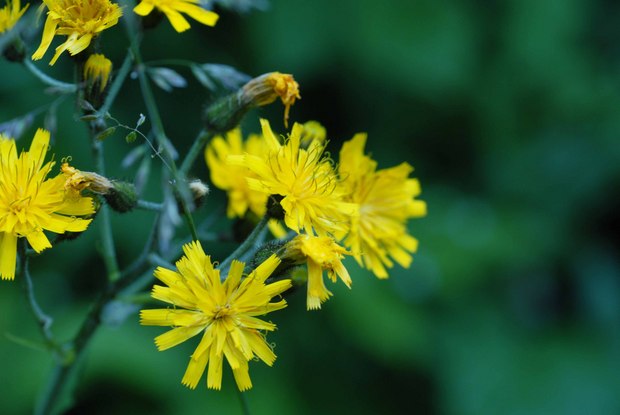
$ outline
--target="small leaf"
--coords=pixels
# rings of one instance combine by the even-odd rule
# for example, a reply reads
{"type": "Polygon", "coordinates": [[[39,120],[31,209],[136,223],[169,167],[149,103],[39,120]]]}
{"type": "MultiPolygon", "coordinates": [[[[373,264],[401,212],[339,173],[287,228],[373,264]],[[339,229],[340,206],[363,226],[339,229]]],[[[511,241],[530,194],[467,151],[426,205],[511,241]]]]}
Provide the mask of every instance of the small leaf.
{"type": "Polygon", "coordinates": [[[109,127],[101,132],[95,136],[95,139],[102,141],[111,135],[116,131],[116,127],[109,127]]]}
{"type": "Polygon", "coordinates": [[[145,121],[146,120],[146,116],[145,115],[141,113],[138,120],[136,124],[136,129],[142,125],[145,121]]]}
{"type": "Polygon", "coordinates": [[[156,85],[167,92],[171,92],[173,88],[183,88],[187,86],[187,81],[177,72],[171,69],[162,67],[160,68],[150,68],[148,72],[151,78],[156,85]]]}
{"type": "Polygon", "coordinates": [[[197,65],[191,65],[191,70],[193,74],[200,83],[206,88],[212,91],[216,90],[216,86],[201,67],[197,65]]]}
{"type": "Polygon", "coordinates": [[[96,112],[96,110],[92,104],[85,100],[79,100],[79,104],[80,108],[86,112],[96,112]]]}
{"type": "Polygon", "coordinates": [[[234,91],[240,88],[244,84],[248,82],[251,78],[250,76],[239,71],[231,66],[220,64],[207,64],[209,63],[200,65],[201,69],[206,73],[209,78],[216,81],[225,89],[229,91],[234,91]]]}
{"type": "Polygon", "coordinates": [[[137,137],[137,133],[134,131],[132,131],[126,135],[125,140],[128,144],[134,143],[137,137]]]}
{"type": "Polygon", "coordinates": [[[99,117],[98,115],[92,114],[88,114],[90,115],[85,115],[81,117],[80,118],[81,121],[94,121],[98,119],[99,117]]]}
{"type": "Polygon", "coordinates": [[[16,118],[0,124],[0,132],[14,139],[19,139],[26,129],[30,127],[34,119],[32,114],[29,113],[21,117],[16,118]]]}

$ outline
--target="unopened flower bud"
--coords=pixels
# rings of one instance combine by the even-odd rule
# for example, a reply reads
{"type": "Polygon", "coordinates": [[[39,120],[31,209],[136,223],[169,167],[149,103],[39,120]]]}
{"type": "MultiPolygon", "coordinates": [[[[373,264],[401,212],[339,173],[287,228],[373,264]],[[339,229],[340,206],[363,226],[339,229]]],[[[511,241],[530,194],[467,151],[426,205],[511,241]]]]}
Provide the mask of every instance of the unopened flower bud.
{"type": "Polygon", "coordinates": [[[138,202],[138,196],[134,184],[128,182],[114,181],[113,186],[107,193],[103,195],[110,207],[114,210],[120,213],[125,213],[130,211],[135,208],[138,202]]]}
{"type": "Polygon", "coordinates": [[[89,56],[84,65],[83,74],[84,84],[84,99],[88,102],[95,108],[100,108],[105,100],[106,91],[112,69],[112,62],[103,55],[101,54],[93,54],[89,56]]]}
{"type": "Polygon", "coordinates": [[[112,68],[112,62],[103,55],[101,54],[91,54],[84,65],[83,73],[84,79],[92,89],[97,85],[102,93],[108,82],[112,68]]]}

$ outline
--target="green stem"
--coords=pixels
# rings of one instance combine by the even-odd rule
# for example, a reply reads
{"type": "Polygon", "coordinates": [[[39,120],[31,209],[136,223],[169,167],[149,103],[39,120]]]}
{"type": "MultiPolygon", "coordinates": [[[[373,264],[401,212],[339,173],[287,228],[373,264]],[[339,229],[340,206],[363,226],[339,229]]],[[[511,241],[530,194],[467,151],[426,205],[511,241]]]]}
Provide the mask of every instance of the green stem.
{"type": "Polygon", "coordinates": [[[252,249],[269,222],[269,218],[266,214],[259,222],[254,229],[242,244],[221,263],[218,268],[221,270],[225,270],[229,266],[233,259],[237,259],[252,249]]]}
{"type": "Polygon", "coordinates": [[[213,134],[205,130],[202,130],[194,141],[190,149],[186,155],[180,167],[181,174],[186,175],[203,148],[207,142],[213,135],[213,134]]]}
{"type": "Polygon", "coordinates": [[[246,395],[241,391],[237,388],[238,396],[241,404],[243,415],[248,415],[252,414],[250,412],[248,403],[246,395]]]}
{"type": "Polygon", "coordinates": [[[197,240],[198,236],[188,203],[191,199],[191,195],[187,186],[183,186],[186,182],[184,175],[178,171],[174,159],[172,152],[173,147],[166,135],[156,102],[146,74],[145,68],[139,47],[136,42],[132,42],[131,48],[137,65],[136,69],[143,97],[158,145],[158,151],[164,164],[168,167],[172,177],[171,184],[173,187],[181,205],[183,215],[193,238],[197,240]]]}
{"type": "Polygon", "coordinates": [[[60,356],[61,349],[55,339],[51,330],[53,319],[42,310],[36,299],[33,283],[29,271],[29,257],[26,253],[26,238],[20,238],[19,243],[20,270],[24,283],[24,290],[31,310],[36,320],[47,346],[60,356]]]}
{"type": "MultiPolygon", "coordinates": [[[[116,254],[111,222],[109,206],[102,205],[99,212],[100,229],[102,242],[102,257],[106,267],[108,278],[111,281],[116,281],[120,276],[119,268],[116,254]]],[[[96,169],[99,174],[105,176],[105,167],[103,149],[103,143],[93,138],[92,142],[95,159],[96,169]]]]}
{"type": "Polygon", "coordinates": [[[159,203],[142,200],[138,200],[136,207],[138,209],[160,212],[162,209],[162,203],[159,203]]]}
{"type": "Polygon", "coordinates": [[[24,59],[23,62],[24,66],[36,77],[41,81],[46,84],[53,87],[57,88],[64,93],[72,93],[77,91],[77,85],[56,80],[40,70],[34,65],[30,59],[24,59]]]}

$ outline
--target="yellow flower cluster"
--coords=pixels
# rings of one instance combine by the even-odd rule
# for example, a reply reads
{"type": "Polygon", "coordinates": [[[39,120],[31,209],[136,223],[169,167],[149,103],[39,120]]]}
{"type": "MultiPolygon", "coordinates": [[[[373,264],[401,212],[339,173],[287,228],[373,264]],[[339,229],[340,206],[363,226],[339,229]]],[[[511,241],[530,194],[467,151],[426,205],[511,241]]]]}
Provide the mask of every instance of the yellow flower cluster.
{"type": "Polygon", "coordinates": [[[276,197],[283,212],[283,220],[287,228],[298,234],[287,246],[282,257],[295,263],[306,262],[308,267],[307,309],[317,309],[332,295],[323,282],[322,271],[326,270],[330,279],[335,282],[338,276],[349,288],[352,280],[342,262],[345,255],[352,255],[360,265],[370,270],[379,278],[388,278],[387,270],[396,262],[404,267],[409,267],[418,241],[408,233],[407,222],[410,218],[421,217],[426,214],[426,204],[416,198],[420,193],[419,181],[408,177],[413,169],[406,163],[387,169],[377,169],[377,163],[364,153],[366,134],[359,134],[343,145],[337,169],[325,154],[326,142],[324,129],[317,123],[295,124],[287,138],[277,137],[266,120],[261,120],[262,139],[253,135],[243,144],[239,130],[227,135],[230,145],[225,146],[223,137],[217,137],[206,147],[206,159],[214,185],[227,191],[229,196],[228,216],[242,216],[249,207],[258,215],[264,214],[266,199],[276,197]]]}

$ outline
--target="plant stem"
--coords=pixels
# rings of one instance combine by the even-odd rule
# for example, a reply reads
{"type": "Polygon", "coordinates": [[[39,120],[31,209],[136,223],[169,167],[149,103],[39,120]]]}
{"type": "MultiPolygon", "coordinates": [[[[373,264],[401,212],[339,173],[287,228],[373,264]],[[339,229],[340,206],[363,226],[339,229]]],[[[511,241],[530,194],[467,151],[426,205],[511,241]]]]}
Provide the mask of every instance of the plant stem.
{"type": "Polygon", "coordinates": [[[33,283],[29,271],[29,257],[26,253],[26,238],[20,238],[19,243],[19,252],[21,276],[22,276],[24,283],[24,290],[31,310],[36,320],[47,346],[52,349],[53,349],[55,353],[60,353],[60,348],[53,335],[51,328],[54,320],[42,310],[36,299],[33,283]]]}
{"type": "Polygon", "coordinates": [[[227,269],[233,259],[237,259],[252,249],[261,234],[266,227],[269,219],[266,214],[259,222],[250,234],[243,243],[220,264],[218,268],[223,271],[227,269]]]}
{"type": "Polygon", "coordinates": [[[248,415],[252,414],[250,412],[248,403],[246,395],[241,391],[237,388],[238,396],[241,404],[243,415],[248,415]]]}
{"type": "Polygon", "coordinates": [[[65,93],[72,93],[77,91],[77,85],[70,83],[66,83],[55,79],[46,74],[40,70],[34,65],[30,59],[24,59],[23,62],[24,66],[36,77],[41,81],[46,84],[53,87],[57,88],[65,93]]]}
{"type": "MultiPolygon", "coordinates": [[[[102,242],[102,257],[106,266],[107,273],[109,281],[116,281],[120,276],[119,268],[117,260],[110,216],[110,211],[108,206],[104,204],[101,207],[98,216],[100,216],[100,227],[102,242]]],[[[103,143],[92,137],[93,150],[97,172],[105,177],[105,166],[103,150],[103,143]]]]}
{"type": "Polygon", "coordinates": [[[190,149],[186,155],[180,167],[181,174],[186,175],[203,148],[208,140],[214,135],[206,130],[201,130],[197,137],[194,141],[190,149]]]}
{"type": "Polygon", "coordinates": [[[136,207],[138,209],[159,212],[162,210],[162,203],[159,203],[142,200],[138,200],[136,207]]]}

